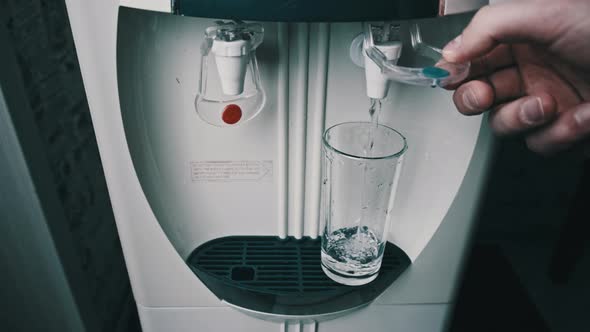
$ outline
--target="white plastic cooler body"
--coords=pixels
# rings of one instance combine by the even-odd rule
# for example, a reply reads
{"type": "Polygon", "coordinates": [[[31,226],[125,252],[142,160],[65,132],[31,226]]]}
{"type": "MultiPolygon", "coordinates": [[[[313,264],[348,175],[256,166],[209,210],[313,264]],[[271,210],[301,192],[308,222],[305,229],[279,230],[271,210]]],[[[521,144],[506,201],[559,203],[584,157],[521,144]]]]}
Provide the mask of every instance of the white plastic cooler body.
{"type": "MultiPolygon", "coordinates": [[[[268,315],[237,310],[216,297],[195,275],[184,261],[193,249],[210,239],[231,235],[271,235],[300,237],[319,235],[320,164],[321,135],[324,129],[339,122],[368,120],[368,101],[364,89],[364,71],[353,64],[348,55],[351,41],[362,31],[362,23],[292,23],[264,22],[265,37],[257,52],[267,103],[257,117],[237,127],[215,127],[199,119],[193,106],[198,86],[200,46],[206,28],[215,20],[172,15],[170,1],[78,1],[68,0],[67,7],[113,209],[142,325],[144,331],[348,331],[368,330],[432,331],[443,330],[452,302],[483,185],[492,141],[480,117],[463,117],[455,111],[449,91],[392,84],[382,110],[381,121],[405,134],[408,142],[389,239],[407,253],[413,264],[373,304],[329,320],[306,317],[268,319],[268,315]],[[230,176],[222,181],[208,181],[228,168],[251,171],[230,176]]],[[[466,24],[468,17],[452,17],[430,22],[437,38],[449,40],[466,24]],[[444,24],[447,29],[437,29],[436,24],[444,24]]]]}

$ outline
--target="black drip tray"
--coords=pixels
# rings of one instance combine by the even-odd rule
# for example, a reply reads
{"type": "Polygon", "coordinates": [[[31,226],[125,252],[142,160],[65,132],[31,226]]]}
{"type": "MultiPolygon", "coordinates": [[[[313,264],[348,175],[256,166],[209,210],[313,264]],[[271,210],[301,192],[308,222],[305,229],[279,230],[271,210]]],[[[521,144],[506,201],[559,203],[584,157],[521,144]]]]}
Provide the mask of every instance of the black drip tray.
{"type": "Polygon", "coordinates": [[[401,249],[390,243],[386,244],[382,266],[378,277],[371,283],[361,286],[347,286],[336,283],[327,277],[322,270],[321,265],[320,239],[305,238],[298,240],[292,238],[282,239],[270,236],[231,236],[212,240],[196,248],[187,259],[187,263],[203,283],[219,298],[237,306],[262,312],[287,315],[316,315],[336,312],[367,304],[372,301],[391,285],[410,264],[410,259],[401,249]]]}

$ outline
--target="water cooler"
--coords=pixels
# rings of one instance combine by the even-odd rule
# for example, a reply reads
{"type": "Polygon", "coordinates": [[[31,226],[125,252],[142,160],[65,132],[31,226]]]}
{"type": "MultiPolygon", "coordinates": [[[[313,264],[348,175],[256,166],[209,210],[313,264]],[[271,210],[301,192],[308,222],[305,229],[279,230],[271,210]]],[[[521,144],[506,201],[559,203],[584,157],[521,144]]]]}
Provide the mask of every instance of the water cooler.
{"type": "MultiPolygon", "coordinates": [[[[480,117],[463,117],[455,110],[448,90],[390,81],[382,66],[375,67],[375,57],[400,54],[385,48],[372,55],[366,49],[367,34],[419,26],[422,40],[439,47],[459,33],[468,21],[471,14],[449,15],[476,10],[488,1],[388,0],[343,1],[279,0],[119,0],[83,1],[67,0],[67,6],[106,179],[143,331],[220,331],[319,331],[324,332],[365,331],[443,331],[447,324],[485,177],[492,140],[480,117]],[[366,121],[373,74],[381,77],[382,123],[403,132],[409,144],[400,178],[382,271],[376,281],[354,288],[337,284],[325,277],[319,265],[320,208],[320,147],[324,129],[345,121],[366,121]]],[[[433,87],[446,72],[424,71],[419,75],[432,79],[433,87]]],[[[415,33],[409,42],[400,37],[402,61],[406,44],[415,44],[415,33]]]]}

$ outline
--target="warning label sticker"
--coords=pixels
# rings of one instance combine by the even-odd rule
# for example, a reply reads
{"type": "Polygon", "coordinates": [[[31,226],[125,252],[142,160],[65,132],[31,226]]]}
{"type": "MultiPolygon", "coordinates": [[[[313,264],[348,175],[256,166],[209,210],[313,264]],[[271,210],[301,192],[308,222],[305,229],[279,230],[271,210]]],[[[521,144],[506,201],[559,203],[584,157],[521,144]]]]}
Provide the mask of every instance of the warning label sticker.
{"type": "Polygon", "coordinates": [[[191,169],[191,177],[193,182],[203,181],[210,182],[222,182],[245,181],[271,181],[273,173],[273,161],[250,161],[247,160],[243,161],[196,161],[190,163],[191,169]]]}

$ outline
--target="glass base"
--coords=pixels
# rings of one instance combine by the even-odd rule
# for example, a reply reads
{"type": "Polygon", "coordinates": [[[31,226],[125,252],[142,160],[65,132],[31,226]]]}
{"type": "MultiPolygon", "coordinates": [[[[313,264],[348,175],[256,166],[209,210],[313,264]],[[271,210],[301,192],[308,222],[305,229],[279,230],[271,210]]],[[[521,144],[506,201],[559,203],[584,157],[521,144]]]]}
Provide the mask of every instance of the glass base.
{"type": "Polygon", "coordinates": [[[378,238],[372,230],[366,226],[354,226],[341,228],[329,234],[325,232],[322,238],[321,263],[324,272],[331,279],[341,284],[354,286],[367,284],[376,278],[381,267],[383,259],[385,244],[384,242],[379,242],[378,238]]]}
{"type": "Polygon", "coordinates": [[[355,276],[350,276],[342,274],[329,268],[322,263],[322,269],[327,276],[334,281],[341,284],[351,286],[359,286],[367,284],[376,279],[379,273],[377,272],[371,275],[355,276]]]}

